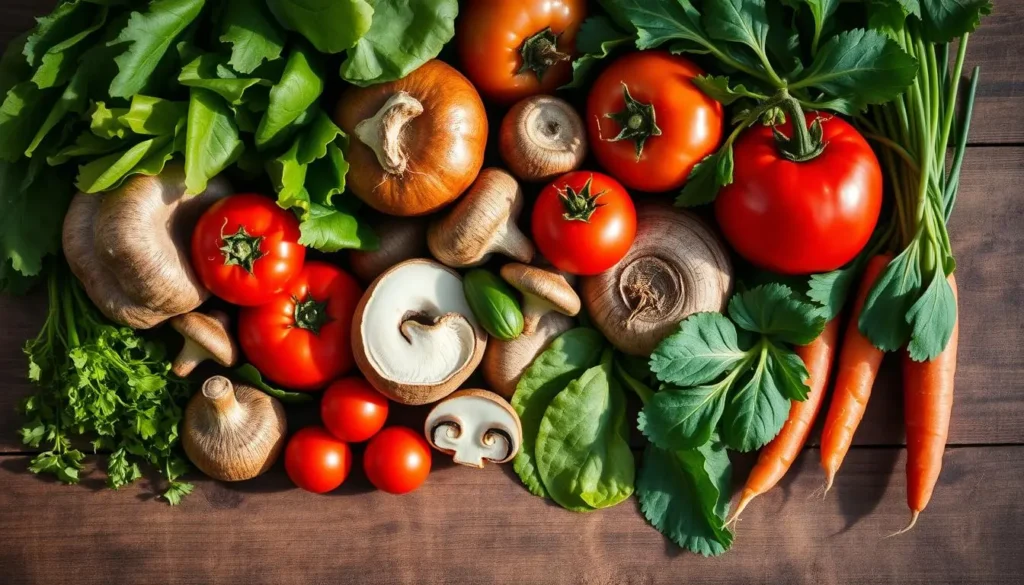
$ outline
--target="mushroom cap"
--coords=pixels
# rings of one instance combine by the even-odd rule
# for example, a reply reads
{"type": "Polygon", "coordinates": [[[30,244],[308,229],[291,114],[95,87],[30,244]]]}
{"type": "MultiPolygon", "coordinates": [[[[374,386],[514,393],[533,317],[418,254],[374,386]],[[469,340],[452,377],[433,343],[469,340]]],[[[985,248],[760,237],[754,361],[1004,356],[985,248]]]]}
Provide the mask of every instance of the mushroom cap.
{"type": "Polygon", "coordinates": [[[469,267],[484,263],[492,252],[499,252],[524,262],[530,261],[535,253],[533,244],[521,234],[515,224],[524,204],[524,198],[518,182],[504,170],[492,167],[482,170],[468,191],[449,212],[429,226],[427,242],[431,253],[444,264],[455,267],[469,267]]]}
{"type": "Polygon", "coordinates": [[[226,314],[220,311],[212,311],[208,314],[193,312],[173,317],[170,321],[170,326],[185,338],[186,342],[190,341],[203,349],[217,362],[223,366],[233,366],[238,360],[239,350],[228,329],[228,318],[226,314]]]}
{"type": "Polygon", "coordinates": [[[525,296],[531,296],[549,305],[554,310],[565,315],[574,316],[578,314],[581,308],[581,301],[575,290],[561,274],[540,268],[520,263],[509,263],[501,268],[500,274],[505,281],[518,290],[525,296]]]}
{"type": "Polygon", "coordinates": [[[447,396],[466,380],[481,362],[487,343],[487,335],[474,316],[464,296],[461,277],[453,270],[429,259],[414,259],[396,265],[377,278],[369,287],[357,306],[352,327],[352,346],[357,365],[367,380],[381,393],[398,403],[412,405],[429,404],[447,396]]]}
{"type": "Polygon", "coordinates": [[[428,224],[425,217],[405,217],[383,216],[374,220],[371,224],[380,241],[379,249],[368,251],[352,250],[349,255],[351,271],[366,285],[391,267],[406,260],[423,257],[428,254],[426,237],[428,224]]]}
{"type": "Polygon", "coordinates": [[[514,458],[522,443],[522,429],[519,416],[507,401],[493,392],[480,389],[465,389],[454,393],[437,404],[427,416],[424,425],[424,433],[429,444],[440,451],[452,455],[456,463],[473,467],[482,468],[487,460],[503,464],[514,458]]]}
{"type": "Polygon", "coordinates": [[[504,117],[500,131],[499,150],[504,161],[513,174],[524,181],[546,181],[576,169],[583,163],[587,153],[586,131],[579,115],[568,102],[556,97],[547,95],[536,95],[525,98],[514,105],[504,117]]]}

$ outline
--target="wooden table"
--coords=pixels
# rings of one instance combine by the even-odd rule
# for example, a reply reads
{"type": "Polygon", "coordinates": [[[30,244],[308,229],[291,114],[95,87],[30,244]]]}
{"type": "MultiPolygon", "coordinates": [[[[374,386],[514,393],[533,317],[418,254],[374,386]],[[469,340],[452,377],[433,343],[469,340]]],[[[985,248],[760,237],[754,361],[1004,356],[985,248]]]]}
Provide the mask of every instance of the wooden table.
{"type": "MultiPolygon", "coordinates": [[[[435,471],[419,491],[400,498],[371,490],[359,471],[339,492],[319,497],[294,489],[279,466],[259,480],[232,486],[196,477],[197,490],[177,509],[155,501],[147,480],[118,492],[102,489],[102,473],[92,473],[77,487],[64,486],[25,472],[30,456],[16,435],[15,403],[30,392],[20,347],[42,325],[42,298],[0,298],[0,582],[9,584],[220,583],[474,583],[641,584],[668,583],[967,583],[1024,583],[1024,547],[1020,543],[1024,513],[1024,255],[1024,0],[998,0],[995,11],[971,41],[970,62],[982,65],[982,77],[958,206],[950,228],[959,263],[962,321],[956,404],[944,468],[932,503],[912,532],[890,540],[882,537],[906,523],[903,433],[898,385],[893,375],[881,381],[834,490],[823,500],[817,448],[809,447],[779,488],[755,502],[739,524],[735,547],[722,558],[706,559],[679,551],[643,520],[633,499],[610,510],[583,515],[567,512],[526,492],[509,468],[461,469],[435,458],[435,471]]],[[[4,0],[0,5],[0,47],[53,5],[53,0],[4,0]]],[[[740,483],[752,461],[738,457],[735,483],[740,483]]]]}

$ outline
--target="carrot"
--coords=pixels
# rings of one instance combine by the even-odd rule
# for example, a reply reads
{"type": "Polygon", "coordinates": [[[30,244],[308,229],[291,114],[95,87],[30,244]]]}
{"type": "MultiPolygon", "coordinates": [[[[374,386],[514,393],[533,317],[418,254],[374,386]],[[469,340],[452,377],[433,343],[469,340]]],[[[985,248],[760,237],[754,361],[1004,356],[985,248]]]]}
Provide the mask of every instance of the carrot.
{"type": "Polygon", "coordinates": [[[808,345],[796,347],[795,351],[803,361],[809,373],[808,384],[810,391],[806,400],[792,402],[788,418],[778,435],[762,449],[757,462],[748,477],[738,506],[729,522],[734,522],[752,499],[767,492],[779,482],[789,469],[806,442],[823,402],[838,336],[839,323],[837,319],[830,320],[821,334],[808,345]]]}
{"type": "Polygon", "coordinates": [[[858,328],[858,321],[868,295],[882,271],[892,259],[891,254],[882,254],[872,257],[865,269],[853,310],[846,329],[840,351],[835,387],[822,433],[821,462],[826,474],[826,492],[831,488],[833,481],[852,442],[854,434],[865,412],[868,400],[884,354],[867,339],[858,328]]]}
{"type": "MultiPolygon", "coordinates": [[[[940,473],[943,455],[948,436],[953,400],[958,344],[959,312],[950,339],[945,349],[930,362],[914,362],[905,351],[902,360],[907,446],[907,499],[911,514],[911,520],[907,527],[896,534],[905,532],[913,527],[920,513],[928,504],[940,473]]],[[[948,278],[956,300],[958,294],[955,278],[951,274],[948,278]]]]}

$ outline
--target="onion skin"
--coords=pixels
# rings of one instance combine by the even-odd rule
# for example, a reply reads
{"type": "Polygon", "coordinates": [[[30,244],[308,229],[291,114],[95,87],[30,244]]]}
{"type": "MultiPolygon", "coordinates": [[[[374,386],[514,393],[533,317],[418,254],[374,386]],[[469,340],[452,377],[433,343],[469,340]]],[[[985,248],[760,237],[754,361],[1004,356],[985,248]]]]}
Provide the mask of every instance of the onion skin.
{"type": "Polygon", "coordinates": [[[416,216],[431,213],[451,203],[471,185],[482,167],[489,126],[483,103],[474,86],[454,68],[438,60],[428,62],[404,79],[363,88],[352,88],[343,95],[336,110],[335,121],[351,137],[347,156],[351,169],[347,177],[348,187],[369,206],[389,215],[416,216]],[[399,92],[405,92],[423,106],[423,112],[407,121],[398,134],[407,169],[401,174],[391,174],[382,167],[375,152],[355,136],[356,125],[377,115],[386,102],[399,92]]]}
{"type": "Polygon", "coordinates": [[[594,324],[617,349],[631,355],[648,356],[663,339],[673,332],[681,321],[693,313],[724,310],[733,286],[733,271],[726,248],[712,229],[694,214],[673,207],[666,203],[645,201],[637,204],[637,234],[633,245],[623,260],[603,274],[582,278],[581,289],[583,302],[594,324]]]}

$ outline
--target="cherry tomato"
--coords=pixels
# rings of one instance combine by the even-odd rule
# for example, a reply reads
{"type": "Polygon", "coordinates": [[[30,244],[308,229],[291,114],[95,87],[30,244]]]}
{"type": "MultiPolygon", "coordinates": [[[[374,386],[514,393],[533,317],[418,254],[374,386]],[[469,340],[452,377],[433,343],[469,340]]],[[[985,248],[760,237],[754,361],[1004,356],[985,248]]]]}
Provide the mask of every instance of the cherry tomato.
{"type": "Polygon", "coordinates": [[[352,443],[366,441],[380,431],[386,420],[389,408],[387,399],[373,388],[365,379],[352,377],[339,380],[330,385],[323,395],[321,402],[321,418],[326,428],[338,439],[352,443]]]}
{"type": "Polygon", "coordinates": [[[431,454],[429,445],[421,434],[407,427],[394,426],[383,430],[372,438],[366,447],[363,459],[364,470],[370,482],[380,490],[393,494],[404,494],[417,489],[426,479],[429,474],[431,465],[431,454]]]}
{"type": "MultiPolygon", "coordinates": [[[[805,162],[793,162],[782,155],[770,127],[756,125],[740,136],[734,146],[734,181],[722,189],[715,202],[716,217],[725,237],[737,252],[755,265],[783,274],[807,274],[834,270],[852,260],[867,243],[878,221],[882,199],[882,175],[878,160],[867,142],[850,124],[835,116],[823,116],[821,121],[824,149],[819,155],[805,162]]],[[[792,126],[788,121],[778,129],[786,136],[792,136],[792,126]]],[[[808,124],[817,116],[806,114],[808,124]]]]}
{"type": "Polygon", "coordinates": [[[571,79],[571,58],[575,51],[575,37],[586,15],[586,0],[473,0],[460,7],[459,28],[456,37],[463,71],[485,98],[499,103],[510,104],[525,97],[542,93],[552,93],[571,79]]]}
{"type": "Polygon", "coordinates": [[[363,293],[354,278],[333,265],[321,262],[307,262],[301,271],[283,291],[262,306],[242,308],[239,317],[239,342],[250,363],[269,379],[284,386],[298,390],[314,390],[351,370],[354,362],[351,346],[351,327],[354,311],[363,293]]]}
{"type": "Polygon", "coordinates": [[[346,443],[334,437],[322,427],[307,427],[298,431],[290,438],[285,450],[285,468],[290,479],[298,488],[315,493],[324,493],[334,490],[344,482],[350,472],[352,460],[351,450],[346,443]]]}
{"type": "Polygon", "coordinates": [[[614,62],[595,80],[588,97],[587,110],[588,136],[592,151],[600,164],[627,187],[649,192],[673,190],[682,186],[696,163],[716,151],[722,138],[723,112],[721,104],[701,92],[691,80],[704,72],[686,58],[661,51],[644,51],[625,55],[614,62]]]}
{"type": "Polygon", "coordinates": [[[543,189],[535,204],[532,216],[532,231],[535,243],[545,258],[561,271],[579,275],[594,275],[605,271],[615,265],[625,256],[633,242],[636,232],[636,212],[629,194],[615,179],[601,173],[588,171],[575,171],[562,176],[543,189]]]}
{"type": "Polygon", "coordinates": [[[194,268],[204,286],[217,296],[231,303],[242,306],[253,306],[265,303],[282,290],[302,268],[305,256],[305,247],[298,243],[300,236],[299,223],[293,214],[281,208],[269,198],[254,194],[240,194],[222,199],[214,204],[201,216],[194,229],[192,241],[192,259],[194,268]]]}

